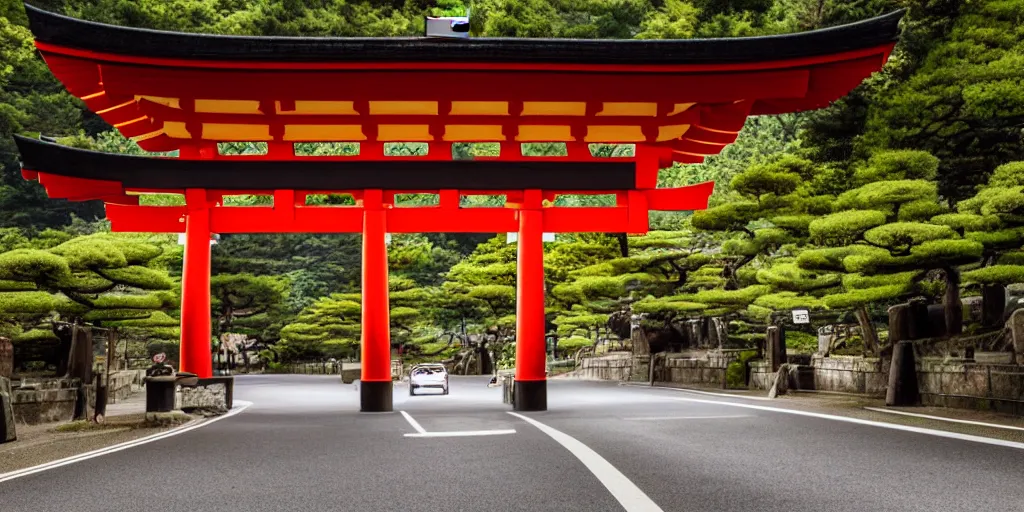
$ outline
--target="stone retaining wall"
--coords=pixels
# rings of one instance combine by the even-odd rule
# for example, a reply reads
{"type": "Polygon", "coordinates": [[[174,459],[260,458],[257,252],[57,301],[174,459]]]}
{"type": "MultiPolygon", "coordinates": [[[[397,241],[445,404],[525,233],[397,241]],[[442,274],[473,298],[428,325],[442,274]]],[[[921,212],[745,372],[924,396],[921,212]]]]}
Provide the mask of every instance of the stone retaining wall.
{"type": "Polygon", "coordinates": [[[1024,415],[1024,366],[1008,364],[990,364],[966,362],[936,361],[925,360],[919,364],[918,377],[922,403],[926,405],[992,410],[1013,414],[1024,415]]]}
{"type": "MultiPolygon", "coordinates": [[[[926,358],[918,362],[917,375],[922,404],[948,407],[991,410],[1024,416],[1024,365],[926,358]]],[[[844,392],[880,397],[885,395],[888,378],[887,362],[878,359],[858,357],[826,357],[814,356],[810,366],[798,366],[796,375],[791,374],[790,389],[809,389],[819,391],[844,392]],[[804,377],[805,372],[814,376],[812,380],[804,377]],[[806,387],[805,383],[813,383],[811,387],[806,387]]],[[[775,374],[769,372],[766,363],[756,361],[751,363],[750,389],[768,390],[774,381],[775,374]]],[[[979,353],[977,358],[1000,359],[979,353]]]]}
{"type": "Polygon", "coordinates": [[[42,423],[73,420],[81,382],[76,379],[23,379],[18,386],[12,389],[12,399],[15,419],[18,424],[31,425],[42,423]]]}
{"type": "Polygon", "coordinates": [[[812,358],[811,363],[815,390],[863,394],[871,396],[884,396],[888,383],[888,367],[878,358],[851,357],[835,356],[826,358],[817,355],[812,358]]]}
{"type": "MultiPolygon", "coordinates": [[[[656,359],[654,378],[656,382],[669,382],[683,384],[724,387],[727,365],[737,357],[732,352],[703,352],[698,355],[694,353],[670,355],[669,357],[656,359]]],[[[579,368],[572,373],[575,377],[589,379],[648,382],[650,378],[650,360],[648,356],[634,356],[629,353],[620,353],[605,356],[581,359],[579,368]]]]}
{"type": "MultiPolygon", "coordinates": [[[[20,381],[14,381],[11,396],[16,422],[21,424],[30,425],[52,422],[66,422],[74,419],[81,386],[79,379],[49,378],[27,378],[20,381]]],[[[144,370],[126,370],[111,373],[107,399],[113,401],[122,400],[144,389],[144,370]]],[[[87,385],[84,389],[86,404],[86,415],[90,415],[95,405],[95,394],[93,385],[87,385]]]]}
{"type": "Polygon", "coordinates": [[[144,390],[144,386],[145,370],[124,370],[111,373],[108,391],[108,395],[111,400],[123,400],[134,394],[144,390]]]}
{"type": "Polygon", "coordinates": [[[656,379],[657,382],[664,382],[710,386],[725,388],[726,384],[726,369],[729,363],[736,358],[721,354],[710,353],[704,358],[687,357],[683,358],[667,358],[656,379]]]}
{"type": "Polygon", "coordinates": [[[587,358],[581,359],[580,366],[573,374],[579,378],[590,379],[624,381],[628,381],[631,377],[633,369],[633,358],[631,354],[612,354],[599,357],[587,358]]]}

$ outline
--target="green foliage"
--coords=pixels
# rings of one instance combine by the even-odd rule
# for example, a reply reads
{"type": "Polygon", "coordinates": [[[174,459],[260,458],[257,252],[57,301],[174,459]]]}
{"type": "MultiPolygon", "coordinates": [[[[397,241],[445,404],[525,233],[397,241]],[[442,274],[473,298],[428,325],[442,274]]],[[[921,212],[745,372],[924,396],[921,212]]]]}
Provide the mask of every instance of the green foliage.
{"type": "Polygon", "coordinates": [[[1024,186],[1024,161],[1017,161],[1008,163],[997,167],[993,172],[988,182],[989,187],[999,187],[1010,188],[1020,186],[1024,186]]]}
{"type": "Polygon", "coordinates": [[[726,386],[731,389],[739,389],[746,388],[747,384],[747,368],[749,361],[756,357],[756,351],[745,351],[740,353],[737,359],[729,363],[726,369],[726,386]]]}
{"type": "Polygon", "coordinates": [[[763,295],[754,300],[755,305],[777,311],[801,308],[816,309],[822,308],[824,304],[820,299],[814,297],[801,295],[796,292],[779,292],[773,294],[763,295]]]}
{"type": "Polygon", "coordinates": [[[859,188],[841,194],[836,201],[839,208],[865,209],[882,209],[895,210],[898,206],[908,202],[929,200],[937,201],[937,189],[935,183],[924,180],[896,180],[888,181],[871,182],[859,188]]]}
{"type": "Polygon", "coordinates": [[[986,285],[996,284],[1005,285],[1015,283],[1024,283],[1024,265],[1013,265],[1006,264],[1002,265],[995,265],[966,272],[962,274],[963,280],[967,283],[972,283],[986,285]]]}
{"type": "MultiPolygon", "coordinates": [[[[911,36],[913,41],[919,41],[920,63],[906,79],[887,84],[865,105],[868,111],[865,134],[859,141],[864,151],[885,147],[926,150],[941,159],[938,175],[939,188],[943,196],[955,201],[969,196],[999,164],[1024,158],[1018,121],[1024,109],[1024,97],[1019,86],[1022,54],[1020,26],[1020,4],[1017,0],[989,1],[970,2],[930,2],[914,8],[934,12],[932,22],[945,27],[923,38],[911,36]],[[937,7],[944,3],[956,7],[943,12],[937,7]]],[[[914,26],[919,32],[929,32],[926,24],[919,23],[914,26]]]]}
{"type": "Polygon", "coordinates": [[[557,343],[557,350],[564,356],[571,356],[581,349],[595,344],[594,340],[578,336],[571,336],[571,337],[559,339],[557,343]]]}
{"type": "Polygon", "coordinates": [[[906,150],[898,150],[896,151],[885,151],[876,153],[868,160],[867,165],[856,172],[856,179],[862,183],[870,183],[879,181],[900,180],[934,180],[939,166],[939,159],[926,151],[906,150]]]}
{"type": "Polygon", "coordinates": [[[984,231],[993,229],[997,227],[999,223],[999,219],[992,216],[985,216],[969,213],[951,213],[949,214],[937,215],[931,218],[931,223],[948,226],[961,233],[965,231],[984,231]]]}
{"type": "Polygon", "coordinates": [[[813,221],[809,225],[809,235],[818,243],[823,244],[834,245],[851,243],[868,230],[886,223],[886,215],[882,212],[874,210],[850,210],[829,215],[813,221]]]}
{"type": "Polygon", "coordinates": [[[875,302],[886,301],[890,301],[897,298],[910,291],[907,285],[900,284],[882,286],[851,290],[846,292],[824,296],[822,300],[826,306],[833,309],[846,308],[853,308],[860,307],[875,302]]]}
{"type": "Polygon", "coordinates": [[[952,238],[956,236],[952,229],[947,226],[920,223],[904,222],[898,222],[875,227],[863,233],[864,240],[873,245],[886,248],[893,252],[907,252],[911,247],[930,241],[952,238]]]}
{"type": "Polygon", "coordinates": [[[652,297],[648,297],[636,302],[632,305],[632,310],[638,313],[683,315],[702,311],[709,308],[706,304],[669,297],[658,298],[652,297]]]}
{"type": "Polygon", "coordinates": [[[818,341],[816,336],[802,331],[787,330],[785,334],[785,342],[787,350],[787,354],[812,354],[818,351],[818,341]]]}

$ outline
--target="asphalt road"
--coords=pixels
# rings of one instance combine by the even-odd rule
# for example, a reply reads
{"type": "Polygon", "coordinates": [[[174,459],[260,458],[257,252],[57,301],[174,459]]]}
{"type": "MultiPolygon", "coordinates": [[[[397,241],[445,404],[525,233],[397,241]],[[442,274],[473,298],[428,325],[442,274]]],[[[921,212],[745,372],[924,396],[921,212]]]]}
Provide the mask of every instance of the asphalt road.
{"type": "Polygon", "coordinates": [[[712,403],[691,402],[687,398],[740,403],[744,400],[589,382],[555,380],[549,383],[549,412],[525,414],[541,427],[508,413],[497,388],[486,388],[486,378],[452,378],[450,395],[408,397],[407,386],[395,387],[395,413],[359,414],[357,389],[331,376],[242,376],[236,380],[236,399],[253,402],[244,412],[181,435],[0,483],[0,512],[173,511],[613,511],[692,511],[1024,511],[1024,450],[830,420],[712,403]]]}

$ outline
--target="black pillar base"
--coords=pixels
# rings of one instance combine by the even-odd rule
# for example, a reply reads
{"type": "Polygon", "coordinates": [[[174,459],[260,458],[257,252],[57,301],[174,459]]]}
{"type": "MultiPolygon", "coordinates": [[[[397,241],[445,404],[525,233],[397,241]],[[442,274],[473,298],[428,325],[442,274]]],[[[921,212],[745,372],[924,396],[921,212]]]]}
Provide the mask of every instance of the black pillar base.
{"type": "Polygon", "coordinates": [[[392,381],[360,381],[359,385],[360,389],[360,412],[391,412],[393,409],[393,385],[392,381]]]}
{"type": "Polygon", "coordinates": [[[514,384],[514,410],[519,411],[547,411],[547,404],[546,380],[530,381],[522,381],[516,380],[514,384]]]}
{"type": "Polygon", "coordinates": [[[148,377],[145,379],[146,395],[146,412],[169,412],[173,410],[175,405],[175,394],[176,378],[173,376],[161,376],[159,377],[148,377]]]}

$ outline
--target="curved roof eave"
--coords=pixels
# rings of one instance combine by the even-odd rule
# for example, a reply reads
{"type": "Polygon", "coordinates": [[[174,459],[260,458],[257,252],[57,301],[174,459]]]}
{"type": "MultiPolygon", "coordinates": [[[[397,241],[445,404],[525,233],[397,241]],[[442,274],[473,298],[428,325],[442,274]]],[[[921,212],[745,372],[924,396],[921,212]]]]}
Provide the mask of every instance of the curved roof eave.
{"type": "Polygon", "coordinates": [[[232,36],[170,32],[117,26],[77,19],[53,13],[25,4],[31,30],[37,42],[98,53],[137,57],[250,62],[313,62],[352,63],[385,62],[456,63],[460,62],[546,64],[554,63],[660,65],[749,63],[823,56],[891,44],[897,40],[903,10],[846,25],[793,34],[739,38],[665,40],[625,40],[497,38],[441,39],[421,37],[393,38],[274,37],[232,36]]]}

